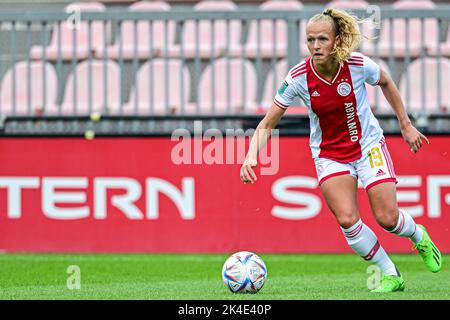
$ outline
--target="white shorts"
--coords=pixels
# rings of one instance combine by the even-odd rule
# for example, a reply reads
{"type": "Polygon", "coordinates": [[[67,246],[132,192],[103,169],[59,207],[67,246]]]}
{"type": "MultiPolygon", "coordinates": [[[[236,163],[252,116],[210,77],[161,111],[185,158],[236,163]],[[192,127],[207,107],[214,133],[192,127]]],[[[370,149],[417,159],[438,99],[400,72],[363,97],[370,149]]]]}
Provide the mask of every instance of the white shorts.
{"type": "Polygon", "coordinates": [[[362,150],[362,157],[355,161],[347,163],[342,163],[326,158],[314,158],[318,180],[320,185],[329,178],[340,175],[345,175],[347,174],[355,177],[360,180],[364,188],[367,190],[376,185],[383,182],[397,182],[392,161],[386,145],[384,136],[378,143],[370,145],[362,150]]]}

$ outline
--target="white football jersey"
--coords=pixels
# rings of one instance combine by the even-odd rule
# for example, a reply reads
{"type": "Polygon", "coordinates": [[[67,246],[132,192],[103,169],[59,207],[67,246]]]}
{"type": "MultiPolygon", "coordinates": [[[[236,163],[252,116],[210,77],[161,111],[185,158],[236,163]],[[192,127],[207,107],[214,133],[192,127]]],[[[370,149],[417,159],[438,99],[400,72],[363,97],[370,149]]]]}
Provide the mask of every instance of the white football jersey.
{"type": "Polygon", "coordinates": [[[336,74],[330,82],[322,78],[316,70],[310,57],[294,67],[289,72],[277,93],[274,102],[278,107],[285,109],[293,102],[296,96],[300,97],[308,108],[308,112],[310,120],[310,147],[314,158],[322,157],[344,163],[350,162],[360,158],[365,147],[381,140],[383,132],[369,105],[365,83],[376,86],[380,78],[380,67],[371,59],[359,53],[353,53],[348,60],[340,64],[336,74]]]}

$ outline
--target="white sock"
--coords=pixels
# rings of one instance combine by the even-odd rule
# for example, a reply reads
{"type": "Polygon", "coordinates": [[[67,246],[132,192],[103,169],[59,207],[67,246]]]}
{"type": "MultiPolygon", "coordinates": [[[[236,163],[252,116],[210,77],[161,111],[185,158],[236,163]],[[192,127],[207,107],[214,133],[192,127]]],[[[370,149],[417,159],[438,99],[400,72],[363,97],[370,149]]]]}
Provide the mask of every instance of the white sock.
{"type": "Polygon", "coordinates": [[[361,219],[355,224],[347,229],[341,228],[347,241],[347,242],[354,252],[361,256],[365,260],[375,264],[379,267],[383,275],[397,275],[399,274],[394,264],[385,251],[380,245],[376,236],[372,230],[363,223],[361,219]]]}
{"type": "Polygon", "coordinates": [[[423,230],[417,227],[417,226],[413,219],[408,212],[399,209],[399,216],[398,221],[396,227],[392,230],[386,230],[389,232],[396,235],[409,238],[415,244],[421,241],[423,236],[423,230]]]}

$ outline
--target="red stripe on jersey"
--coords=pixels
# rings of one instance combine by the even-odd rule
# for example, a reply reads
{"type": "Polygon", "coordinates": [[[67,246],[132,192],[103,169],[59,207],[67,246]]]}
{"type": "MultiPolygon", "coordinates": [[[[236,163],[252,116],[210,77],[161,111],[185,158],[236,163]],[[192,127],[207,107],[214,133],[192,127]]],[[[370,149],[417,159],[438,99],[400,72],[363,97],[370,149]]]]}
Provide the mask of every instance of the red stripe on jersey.
{"type": "Polygon", "coordinates": [[[350,60],[355,59],[353,60],[358,60],[362,61],[365,59],[363,57],[357,56],[352,56],[348,59],[350,60]]]}
{"type": "Polygon", "coordinates": [[[306,68],[306,66],[304,65],[300,67],[295,69],[296,70],[292,70],[291,74],[292,74],[296,73],[301,70],[305,70],[306,68]]]}
{"type": "Polygon", "coordinates": [[[357,66],[364,66],[364,64],[359,63],[355,63],[349,62],[348,65],[357,66]]]}
{"type": "Polygon", "coordinates": [[[319,157],[327,158],[338,162],[347,163],[359,159],[362,155],[360,142],[362,135],[361,125],[357,111],[358,106],[354,91],[351,73],[347,62],[345,62],[340,69],[332,81],[324,80],[314,73],[312,64],[307,64],[307,81],[312,111],[316,114],[319,119],[318,123],[321,130],[321,140],[319,157]],[[319,94],[312,95],[316,90],[319,94]]]}
{"type": "Polygon", "coordinates": [[[277,103],[286,108],[289,106],[282,103],[276,99],[274,99],[277,103]]]}
{"type": "Polygon", "coordinates": [[[304,62],[300,64],[292,69],[291,73],[295,73],[296,71],[297,70],[306,66],[306,63],[304,62]]]}
{"type": "Polygon", "coordinates": [[[305,64],[300,65],[299,67],[297,67],[291,71],[291,76],[295,76],[293,75],[299,72],[299,71],[306,70],[306,68],[305,64]]]}
{"type": "Polygon", "coordinates": [[[299,67],[295,69],[294,68],[291,72],[291,76],[292,75],[299,72],[301,70],[307,69],[306,68],[306,66],[303,66],[299,67]]]}
{"type": "Polygon", "coordinates": [[[301,75],[306,73],[306,68],[304,69],[302,69],[297,72],[296,73],[291,75],[291,76],[293,79],[301,75]]]}
{"type": "Polygon", "coordinates": [[[275,105],[284,110],[286,110],[288,106],[286,106],[275,99],[272,101],[276,104],[275,105]]]}
{"type": "Polygon", "coordinates": [[[300,67],[293,70],[292,70],[291,74],[293,74],[299,72],[301,70],[305,70],[306,68],[306,66],[304,65],[300,67]]]}

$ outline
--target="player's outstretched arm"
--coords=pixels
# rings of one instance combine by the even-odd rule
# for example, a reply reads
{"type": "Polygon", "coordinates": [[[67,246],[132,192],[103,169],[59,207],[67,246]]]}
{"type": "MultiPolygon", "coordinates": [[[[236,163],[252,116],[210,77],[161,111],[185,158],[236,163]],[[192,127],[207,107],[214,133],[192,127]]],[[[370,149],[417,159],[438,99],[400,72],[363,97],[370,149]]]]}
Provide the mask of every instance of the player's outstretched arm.
{"type": "Polygon", "coordinates": [[[266,144],[271,134],[271,130],[275,128],[284,114],[285,110],[279,107],[274,104],[273,103],[271,107],[268,111],[265,116],[260,122],[257,127],[252,137],[248,151],[245,159],[240,171],[240,178],[244,184],[256,182],[257,178],[253,168],[257,166],[257,157],[259,152],[266,144]]]}
{"type": "Polygon", "coordinates": [[[384,95],[394,111],[397,117],[401,131],[403,137],[409,146],[410,150],[415,154],[422,146],[422,138],[429,144],[429,140],[413,126],[406,111],[399,92],[394,82],[390,76],[383,70],[381,71],[380,79],[378,83],[382,90],[384,95]]]}

